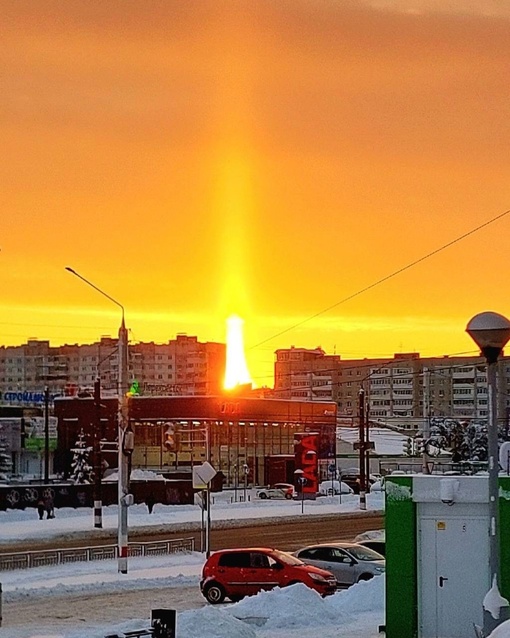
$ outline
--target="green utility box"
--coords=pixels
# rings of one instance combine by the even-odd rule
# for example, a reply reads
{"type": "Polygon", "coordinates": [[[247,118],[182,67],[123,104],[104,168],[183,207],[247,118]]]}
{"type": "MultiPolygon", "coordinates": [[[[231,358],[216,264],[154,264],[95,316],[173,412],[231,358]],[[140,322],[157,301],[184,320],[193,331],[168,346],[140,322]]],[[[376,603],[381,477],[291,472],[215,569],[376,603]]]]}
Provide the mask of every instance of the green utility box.
{"type": "MultiPolygon", "coordinates": [[[[465,638],[474,634],[473,625],[483,626],[483,598],[490,588],[489,553],[489,519],[488,474],[472,476],[416,475],[386,476],[386,638],[465,638]]],[[[510,600],[510,476],[499,477],[500,545],[500,578],[499,587],[501,595],[510,600]]]]}

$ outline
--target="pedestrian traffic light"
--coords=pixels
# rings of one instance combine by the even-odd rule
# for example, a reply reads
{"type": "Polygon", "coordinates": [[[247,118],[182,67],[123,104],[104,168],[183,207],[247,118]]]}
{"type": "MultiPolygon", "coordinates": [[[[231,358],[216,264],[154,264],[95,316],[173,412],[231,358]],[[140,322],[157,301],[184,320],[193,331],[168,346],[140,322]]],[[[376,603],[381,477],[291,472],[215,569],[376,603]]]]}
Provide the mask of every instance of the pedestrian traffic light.
{"type": "Polygon", "coordinates": [[[412,456],[413,454],[413,439],[409,436],[403,443],[403,451],[404,455],[408,456],[412,456]]]}

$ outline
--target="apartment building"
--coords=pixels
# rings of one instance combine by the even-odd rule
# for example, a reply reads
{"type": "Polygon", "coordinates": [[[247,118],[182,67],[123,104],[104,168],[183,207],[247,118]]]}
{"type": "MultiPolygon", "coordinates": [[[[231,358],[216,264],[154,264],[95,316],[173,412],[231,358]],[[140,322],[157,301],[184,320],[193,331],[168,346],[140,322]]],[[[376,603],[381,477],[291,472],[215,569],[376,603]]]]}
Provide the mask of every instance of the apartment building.
{"type": "MultiPolygon", "coordinates": [[[[0,405],[13,405],[36,406],[42,404],[44,388],[49,387],[51,396],[71,394],[91,389],[98,374],[101,381],[101,390],[104,395],[115,394],[117,390],[119,371],[117,339],[103,336],[99,342],[91,344],[77,344],[52,347],[49,341],[31,339],[25,344],[18,346],[0,346],[0,405]]],[[[148,343],[129,344],[129,382],[137,381],[142,393],[148,395],[194,395],[217,394],[222,388],[225,366],[225,344],[210,342],[201,343],[196,336],[178,334],[176,338],[164,344],[148,343]]]]}
{"type": "Polygon", "coordinates": [[[335,400],[339,381],[340,357],[336,355],[328,355],[320,348],[313,349],[297,348],[293,346],[289,349],[280,349],[275,352],[276,359],[274,368],[275,376],[274,398],[316,401],[327,400],[335,400]]]}
{"type": "MultiPolygon", "coordinates": [[[[277,350],[275,362],[275,396],[279,398],[316,400],[317,391],[321,391],[321,400],[331,400],[337,402],[339,418],[354,418],[358,412],[360,388],[364,389],[371,420],[399,425],[423,422],[424,417],[445,416],[461,419],[486,418],[488,414],[487,372],[485,358],[478,356],[444,357],[420,357],[419,353],[397,353],[391,358],[342,360],[339,355],[327,355],[319,348],[312,350],[292,347],[286,350],[277,350]],[[316,385],[318,380],[328,378],[323,386],[316,385]]],[[[505,419],[510,406],[510,357],[501,356],[498,362],[498,418],[505,419]]]]}

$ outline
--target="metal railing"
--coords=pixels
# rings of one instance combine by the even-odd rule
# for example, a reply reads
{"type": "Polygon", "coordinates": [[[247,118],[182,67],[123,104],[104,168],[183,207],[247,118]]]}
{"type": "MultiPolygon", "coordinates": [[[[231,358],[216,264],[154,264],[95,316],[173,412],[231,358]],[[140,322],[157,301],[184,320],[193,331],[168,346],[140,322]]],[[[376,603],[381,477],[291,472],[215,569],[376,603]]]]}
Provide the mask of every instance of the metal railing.
{"type": "MultiPolygon", "coordinates": [[[[118,550],[117,544],[91,547],[43,550],[0,554],[0,571],[16,570],[44,566],[59,565],[68,563],[116,559],[118,550]]],[[[190,552],[195,550],[195,538],[184,538],[182,539],[167,540],[152,542],[130,542],[128,548],[129,557],[168,555],[181,552],[190,552]]]]}

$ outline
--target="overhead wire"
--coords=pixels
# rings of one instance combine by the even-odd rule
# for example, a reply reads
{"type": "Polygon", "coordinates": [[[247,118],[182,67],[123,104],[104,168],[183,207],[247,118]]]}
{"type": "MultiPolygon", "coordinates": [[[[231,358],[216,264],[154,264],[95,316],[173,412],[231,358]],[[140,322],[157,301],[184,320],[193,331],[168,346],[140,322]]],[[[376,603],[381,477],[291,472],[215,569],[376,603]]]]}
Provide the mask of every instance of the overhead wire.
{"type": "Polygon", "coordinates": [[[420,263],[443,251],[491,224],[501,219],[510,213],[510,208],[487,221],[468,231],[454,239],[418,258],[406,265],[385,276],[316,313],[271,336],[252,346],[251,349],[256,348],[318,317],[376,287],[389,280],[406,271],[420,263]]]}

